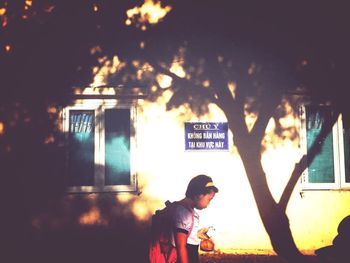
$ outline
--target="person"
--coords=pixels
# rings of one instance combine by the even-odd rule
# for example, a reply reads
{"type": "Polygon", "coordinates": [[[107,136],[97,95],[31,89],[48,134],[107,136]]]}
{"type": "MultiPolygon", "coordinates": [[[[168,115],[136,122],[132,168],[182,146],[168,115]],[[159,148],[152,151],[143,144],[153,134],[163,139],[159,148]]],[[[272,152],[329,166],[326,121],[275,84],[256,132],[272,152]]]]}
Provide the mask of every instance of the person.
{"type": "Polygon", "coordinates": [[[201,174],[192,178],[189,183],[185,194],[185,198],[179,201],[175,202],[175,206],[172,215],[173,233],[174,243],[177,253],[177,263],[199,263],[199,245],[202,237],[197,233],[202,231],[199,228],[199,215],[196,209],[201,210],[207,208],[211,201],[218,192],[218,188],[214,184],[212,178],[206,175],[201,174]]]}

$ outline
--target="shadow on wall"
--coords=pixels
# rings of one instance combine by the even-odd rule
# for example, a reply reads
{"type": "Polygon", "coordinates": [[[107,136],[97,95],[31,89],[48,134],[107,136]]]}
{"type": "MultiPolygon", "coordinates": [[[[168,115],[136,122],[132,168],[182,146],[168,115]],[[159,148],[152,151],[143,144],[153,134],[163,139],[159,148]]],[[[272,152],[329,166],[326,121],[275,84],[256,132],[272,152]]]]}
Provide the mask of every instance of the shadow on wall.
{"type": "Polygon", "coordinates": [[[25,122],[14,125],[11,130],[0,138],[0,176],[2,188],[0,192],[1,210],[0,238],[1,243],[0,262],[19,263],[27,262],[46,263],[76,263],[117,262],[144,263],[147,258],[148,222],[139,222],[130,210],[130,203],[121,203],[117,201],[114,194],[101,193],[93,198],[89,195],[81,194],[67,195],[64,174],[65,151],[59,140],[49,144],[43,143],[44,132],[50,129],[49,123],[43,124],[25,122]],[[95,206],[99,213],[102,224],[81,224],[79,219],[90,211],[94,211],[95,206]],[[9,145],[7,151],[3,150],[2,144],[9,145]]]}
{"type": "Polygon", "coordinates": [[[120,262],[141,263],[146,262],[147,256],[148,224],[137,221],[127,208],[127,204],[122,204],[115,202],[112,194],[100,194],[97,201],[101,214],[102,218],[108,219],[108,224],[104,224],[85,225],[79,224],[79,218],[84,212],[91,209],[91,201],[87,195],[80,195],[70,196],[68,204],[57,203],[45,211],[44,215],[46,222],[41,223],[40,227],[27,226],[27,227],[20,226],[13,242],[12,252],[6,262],[21,262],[52,263],[73,263],[120,262]]]}
{"type": "Polygon", "coordinates": [[[349,262],[350,252],[350,215],[348,215],[339,223],[338,230],[338,235],[333,239],[332,245],[320,248],[315,251],[316,255],[325,262],[330,262],[342,263],[349,262]]]}

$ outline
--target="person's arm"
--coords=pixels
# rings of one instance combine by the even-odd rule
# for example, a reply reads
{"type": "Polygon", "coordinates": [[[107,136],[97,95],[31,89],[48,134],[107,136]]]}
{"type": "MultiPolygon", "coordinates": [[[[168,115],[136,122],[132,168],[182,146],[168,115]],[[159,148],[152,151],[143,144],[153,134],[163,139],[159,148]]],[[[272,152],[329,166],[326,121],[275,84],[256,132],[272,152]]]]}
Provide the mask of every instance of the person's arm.
{"type": "Polygon", "coordinates": [[[178,261],[180,263],[188,263],[188,255],[186,246],[187,242],[187,234],[183,232],[177,231],[175,231],[174,236],[177,253],[178,261]]]}

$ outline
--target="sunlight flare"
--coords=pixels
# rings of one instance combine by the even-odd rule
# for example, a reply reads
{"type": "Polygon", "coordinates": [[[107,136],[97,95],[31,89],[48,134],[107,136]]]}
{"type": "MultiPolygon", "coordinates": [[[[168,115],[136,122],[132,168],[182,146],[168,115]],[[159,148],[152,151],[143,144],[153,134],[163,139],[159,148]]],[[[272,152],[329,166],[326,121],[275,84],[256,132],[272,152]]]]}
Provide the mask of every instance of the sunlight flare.
{"type": "Polygon", "coordinates": [[[10,45],[5,45],[4,49],[5,49],[6,52],[10,52],[12,48],[11,47],[10,45]]]}
{"type": "Polygon", "coordinates": [[[107,221],[101,217],[101,214],[99,209],[97,208],[99,207],[94,206],[87,212],[81,215],[79,219],[79,223],[82,225],[106,225],[107,223],[107,221]]]}
{"type": "Polygon", "coordinates": [[[118,56],[114,56],[111,60],[107,59],[107,57],[100,58],[99,61],[101,65],[99,68],[98,66],[93,68],[94,78],[93,82],[89,85],[95,87],[106,85],[107,85],[108,81],[108,77],[112,74],[114,74],[119,70],[123,68],[126,64],[125,63],[120,61],[118,56]]]}
{"type": "Polygon", "coordinates": [[[5,126],[3,122],[0,122],[0,136],[4,134],[5,130],[5,126]]]}
{"type": "Polygon", "coordinates": [[[136,6],[128,10],[127,11],[126,13],[128,18],[126,19],[125,23],[128,27],[134,23],[137,27],[139,27],[143,30],[147,30],[146,24],[156,24],[160,22],[167,14],[172,9],[171,6],[167,6],[163,7],[162,6],[160,1],[146,0],[145,1],[141,7],[136,6]]]}
{"type": "Polygon", "coordinates": [[[166,89],[164,88],[169,88],[171,86],[172,82],[173,79],[170,76],[162,74],[158,74],[156,79],[157,79],[158,84],[161,88],[166,89]]]}
{"type": "Polygon", "coordinates": [[[236,91],[237,87],[235,82],[231,81],[230,80],[227,84],[227,86],[233,98],[237,97],[236,96],[236,91]]]}
{"type": "Polygon", "coordinates": [[[93,4],[93,10],[94,12],[98,12],[99,10],[98,6],[96,5],[98,4],[93,4]]]}
{"type": "Polygon", "coordinates": [[[1,16],[5,15],[6,11],[7,11],[6,8],[0,8],[0,16],[1,16]]]}
{"type": "Polygon", "coordinates": [[[170,68],[170,72],[174,73],[176,75],[181,78],[184,78],[186,75],[186,73],[180,62],[174,61],[171,66],[170,68]]]}

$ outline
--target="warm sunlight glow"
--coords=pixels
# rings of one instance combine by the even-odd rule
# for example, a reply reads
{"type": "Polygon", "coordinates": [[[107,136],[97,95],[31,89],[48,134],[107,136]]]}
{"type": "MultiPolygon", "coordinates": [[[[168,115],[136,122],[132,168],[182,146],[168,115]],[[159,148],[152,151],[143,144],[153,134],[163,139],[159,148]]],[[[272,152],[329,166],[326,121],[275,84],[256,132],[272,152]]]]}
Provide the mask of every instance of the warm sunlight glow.
{"type": "Polygon", "coordinates": [[[172,82],[172,78],[170,76],[162,74],[158,74],[156,80],[157,78],[158,85],[162,88],[167,88],[171,86],[172,82]]]}
{"type": "Polygon", "coordinates": [[[248,131],[252,131],[251,130],[254,126],[255,123],[257,119],[257,115],[254,113],[246,113],[245,117],[245,121],[248,129],[248,131]]]}
{"type": "Polygon", "coordinates": [[[126,14],[127,14],[128,19],[124,23],[129,26],[133,23],[137,26],[142,28],[140,29],[145,30],[147,29],[146,24],[156,24],[162,20],[172,8],[169,6],[162,7],[160,1],[146,0],[145,1],[141,7],[137,7],[137,6],[131,9],[127,10],[126,14]]]}
{"type": "Polygon", "coordinates": [[[3,122],[0,122],[0,136],[4,134],[5,128],[5,126],[3,122]]]}
{"type": "Polygon", "coordinates": [[[141,49],[144,49],[145,47],[145,42],[143,41],[141,41],[139,45],[141,49]]]}
{"type": "Polygon", "coordinates": [[[279,121],[282,127],[286,128],[293,127],[295,125],[296,121],[294,116],[293,115],[289,115],[283,118],[279,119],[279,121]]]}
{"type": "Polygon", "coordinates": [[[87,87],[82,90],[78,89],[75,90],[75,94],[77,95],[81,94],[86,95],[115,95],[116,93],[114,88],[110,87],[103,88],[93,87],[87,87]]]}
{"type": "Polygon", "coordinates": [[[229,89],[231,93],[233,98],[237,97],[236,96],[236,90],[237,86],[236,88],[236,83],[232,82],[234,81],[230,81],[227,83],[228,89],[229,89]]]}
{"type": "Polygon", "coordinates": [[[10,52],[11,50],[11,46],[9,45],[5,45],[4,49],[5,49],[6,52],[10,52]]]}
{"type": "Polygon", "coordinates": [[[106,225],[106,221],[102,218],[99,210],[96,206],[93,206],[89,211],[81,215],[79,219],[79,223],[82,225],[106,225]]]}
{"type": "MultiPolygon", "coordinates": [[[[269,148],[264,153],[262,157],[262,163],[265,171],[268,175],[268,183],[272,193],[276,201],[279,201],[285,186],[288,182],[289,176],[288,176],[292,171],[296,162],[302,157],[302,151],[298,150],[297,145],[290,140],[286,139],[284,141],[280,141],[280,144],[265,144],[269,148]]],[[[272,138],[271,140],[277,140],[272,138]]]]}
{"type": "Polygon", "coordinates": [[[44,139],[44,144],[50,144],[55,142],[55,138],[52,134],[48,136],[44,139]]]}
{"type": "Polygon", "coordinates": [[[125,21],[125,25],[130,26],[132,23],[130,19],[128,19],[125,21]]]}
{"type": "Polygon", "coordinates": [[[136,75],[138,80],[141,80],[145,74],[147,75],[149,73],[154,71],[153,67],[148,63],[144,63],[141,65],[139,61],[133,61],[133,64],[136,69],[137,67],[137,73],[136,75]]]}
{"type": "Polygon", "coordinates": [[[265,133],[270,134],[271,134],[271,137],[274,137],[275,135],[274,133],[276,126],[275,120],[272,118],[271,117],[266,127],[265,132],[265,133]]]}
{"type": "Polygon", "coordinates": [[[290,143],[294,143],[294,147],[298,147],[299,141],[294,138],[298,138],[298,130],[300,126],[300,121],[297,113],[293,111],[293,109],[289,103],[284,100],[279,108],[282,108],[285,113],[286,114],[277,120],[280,127],[282,128],[280,132],[279,136],[276,136],[276,127],[277,125],[274,118],[270,119],[265,131],[265,136],[263,142],[264,147],[274,147],[277,145],[286,145],[290,143]]]}
{"type": "Polygon", "coordinates": [[[184,70],[182,66],[179,62],[175,62],[171,64],[170,72],[171,72],[175,74],[181,78],[184,78],[186,76],[186,72],[184,70]]]}
{"type": "Polygon", "coordinates": [[[137,217],[138,219],[143,221],[148,219],[149,213],[149,209],[147,200],[144,200],[144,202],[139,201],[134,203],[132,209],[132,210],[137,217]]]}
{"type": "Polygon", "coordinates": [[[90,49],[90,54],[92,55],[96,55],[94,54],[98,53],[102,52],[102,50],[100,46],[95,46],[90,49]]]}
{"type": "Polygon", "coordinates": [[[203,87],[208,88],[210,85],[210,81],[208,80],[204,80],[202,83],[203,87]]]}
{"type": "Polygon", "coordinates": [[[55,9],[55,6],[53,5],[49,6],[45,9],[45,12],[50,13],[55,9]]]}
{"type": "MultiPolygon", "coordinates": [[[[32,4],[32,0],[25,0],[24,10],[27,11],[31,8],[33,3],[32,4]]],[[[24,14],[23,16],[22,14],[22,18],[24,19],[28,19],[29,18],[28,16],[24,14]]]]}
{"type": "Polygon", "coordinates": [[[26,0],[25,2],[26,6],[30,6],[28,7],[32,6],[32,0],[26,0]]]}
{"type": "Polygon", "coordinates": [[[99,10],[97,5],[95,4],[93,4],[93,11],[96,12],[99,10]]]}
{"type": "Polygon", "coordinates": [[[3,7],[1,8],[0,9],[0,22],[2,27],[6,27],[8,22],[8,19],[6,15],[7,9],[3,7]]]}
{"type": "MultiPolygon", "coordinates": [[[[258,214],[250,188],[240,159],[233,145],[231,132],[229,132],[229,140],[230,150],[225,152],[184,152],[184,121],[227,121],[224,113],[214,104],[209,104],[209,113],[200,117],[195,115],[186,104],[177,109],[166,111],[166,102],[171,98],[171,93],[161,97],[154,103],[144,101],[140,103],[141,112],[138,117],[138,129],[143,131],[138,136],[138,167],[142,174],[139,178],[143,198],[155,201],[148,204],[150,212],[163,205],[166,200],[174,201],[183,197],[188,182],[192,176],[202,173],[212,176],[220,191],[208,209],[201,211],[204,226],[213,226],[216,230],[214,239],[219,249],[227,251],[234,247],[242,250],[249,247],[252,241],[251,237],[254,236],[254,243],[269,249],[269,242],[266,236],[253,234],[257,232],[265,233],[263,227],[258,221],[258,214]],[[225,217],[216,216],[225,212],[225,217]],[[227,200],[231,200],[228,209],[227,200]],[[254,225],[254,230],[248,227],[254,225]],[[152,148],[152,154],[148,153],[152,148]]],[[[139,219],[143,214],[147,214],[144,209],[134,210],[139,219]]]]}
{"type": "Polygon", "coordinates": [[[251,97],[247,97],[246,99],[246,103],[244,105],[244,110],[246,126],[247,126],[249,132],[253,128],[256,121],[258,117],[257,112],[252,112],[250,109],[252,104],[253,105],[255,101],[255,98],[251,97]]]}
{"type": "Polygon", "coordinates": [[[0,16],[3,16],[6,12],[6,8],[0,8],[0,16]]]}
{"type": "MultiPolygon", "coordinates": [[[[196,153],[189,152],[185,157],[180,153],[184,151],[183,130],[183,121],[194,121],[198,120],[185,105],[178,109],[166,112],[165,107],[166,103],[173,94],[169,92],[158,98],[156,105],[148,102],[142,102],[143,113],[139,120],[139,128],[142,127],[142,132],[138,137],[139,155],[144,157],[138,161],[138,165],[148,176],[143,178],[143,182],[145,186],[143,193],[148,195],[161,197],[164,201],[168,198],[172,199],[180,197],[179,193],[182,193],[186,185],[186,182],[191,175],[194,174],[199,167],[204,168],[213,154],[207,153],[200,153],[202,164],[199,166],[195,165],[196,153]],[[146,154],[148,149],[152,149],[152,155],[146,154]],[[174,190],[169,192],[169,185],[174,190]],[[175,118],[177,122],[171,121],[175,118]],[[179,166],[180,162],[184,164],[179,166]],[[193,165],[189,164],[194,161],[193,165]],[[165,149],[173,149],[170,151],[165,149]],[[167,152],[166,156],[163,152],[167,152]],[[175,164],[172,160],[176,160],[175,164]],[[157,165],[153,165],[156,161],[157,165]],[[185,175],[187,179],[183,179],[185,175]]],[[[204,121],[209,116],[205,116],[202,120],[204,121]]]]}
{"type": "Polygon", "coordinates": [[[101,65],[102,66],[93,68],[94,77],[94,81],[89,85],[96,87],[100,86],[107,85],[109,75],[114,74],[119,70],[125,66],[125,63],[124,63],[119,60],[118,56],[114,56],[112,60],[110,60],[106,57],[100,58],[99,61],[101,65]]]}
{"type": "Polygon", "coordinates": [[[47,109],[47,112],[51,114],[54,114],[58,112],[58,111],[57,107],[53,106],[49,106],[47,109]]]}

